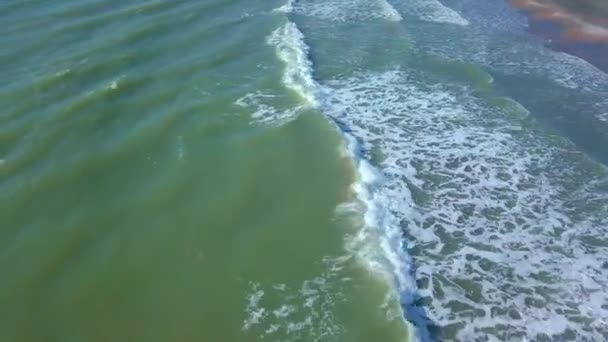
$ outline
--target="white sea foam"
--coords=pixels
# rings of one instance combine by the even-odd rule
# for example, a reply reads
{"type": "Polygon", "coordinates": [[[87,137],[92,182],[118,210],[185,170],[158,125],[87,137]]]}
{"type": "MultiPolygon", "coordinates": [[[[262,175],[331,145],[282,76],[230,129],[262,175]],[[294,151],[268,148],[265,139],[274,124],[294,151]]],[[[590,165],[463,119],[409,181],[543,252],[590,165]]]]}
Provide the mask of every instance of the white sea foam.
{"type": "MultiPolygon", "coordinates": [[[[404,240],[398,223],[394,215],[389,212],[389,207],[387,202],[377,190],[383,187],[385,180],[382,174],[365,159],[358,143],[353,136],[343,133],[344,138],[347,143],[347,151],[358,173],[358,181],[353,183],[352,187],[357,199],[364,204],[363,225],[354,238],[349,242],[349,247],[352,253],[359,256],[363,262],[367,263],[371,271],[378,272],[389,279],[396,278],[395,284],[399,287],[399,293],[412,293],[415,289],[413,279],[409,277],[410,267],[410,260],[402,245],[404,240]]],[[[403,210],[408,208],[408,197],[399,200],[403,210]]],[[[337,208],[343,212],[345,208],[352,208],[353,204],[346,203],[337,208]]]]}
{"type": "Polygon", "coordinates": [[[305,100],[305,103],[313,107],[318,105],[316,92],[317,88],[312,77],[312,64],[308,58],[308,47],[304,41],[304,36],[299,30],[295,23],[289,22],[272,32],[268,39],[268,43],[275,47],[277,56],[285,65],[283,77],[283,82],[287,88],[292,90],[305,100]]]}
{"type": "Polygon", "coordinates": [[[469,25],[469,21],[464,18],[456,11],[444,5],[438,0],[416,0],[412,1],[401,1],[399,9],[403,8],[404,11],[412,15],[416,16],[422,20],[432,22],[451,24],[464,26],[469,25]]]}
{"type": "MultiPolygon", "coordinates": [[[[415,282],[410,273],[410,260],[403,246],[403,237],[397,219],[390,211],[391,205],[377,190],[381,188],[382,180],[381,174],[371,166],[361,154],[356,140],[347,133],[342,131],[336,125],[336,128],[344,137],[347,148],[345,154],[351,158],[358,173],[358,180],[351,186],[355,197],[353,200],[363,204],[362,210],[354,212],[355,216],[363,212],[363,221],[356,232],[347,242],[347,247],[368,270],[382,276],[395,289],[389,296],[396,302],[400,301],[407,305],[412,304],[415,282]]],[[[286,87],[294,91],[304,100],[304,104],[324,111],[332,105],[325,102],[321,89],[313,78],[312,64],[307,58],[309,47],[305,44],[303,35],[294,23],[288,21],[284,26],[274,31],[267,41],[276,48],[277,55],[285,64],[283,80],[286,87]]],[[[344,208],[358,208],[357,204],[351,203],[338,206],[337,211],[343,213],[344,208]]],[[[407,206],[401,197],[399,209],[403,209],[407,206]]],[[[403,318],[403,313],[399,311],[399,316],[403,318]]]]}
{"type": "MultiPolygon", "coordinates": [[[[378,74],[362,74],[356,77],[328,82],[325,94],[330,105],[325,111],[340,124],[349,128],[367,151],[380,150],[383,158],[379,163],[383,176],[382,183],[375,183],[373,203],[381,203],[407,233],[419,266],[415,273],[422,286],[418,291],[429,303],[428,317],[439,326],[453,325],[458,340],[475,340],[483,337],[498,340],[566,336],[576,336],[576,340],[593,340],[607,331],[608,311],[603,303],[608,303],[608,270],[602,267],[608,260],[601,248],[589,243],[584,239],[604,237],[608,221],[605,215],[607,196],[575,184],[590,181],[590,177],[604,185],[608,173],[602,169],[590,174],[584,158],[565,161],[564,153],[572,157],[575,148],[566,142],[556,147],[554,141],[527,134],[509,111],[518,111],[518,106],[492,110],[467,94],[464,88],[449,88],[424,82],[421,75],[395,71],[378,74]],[[581,189],[575,193],[564,190],[572,187],[581,189]]],[[[525,113],[515,117],[526,118],[525,113]]]]}
{"type": "Polygon", "coordinates": [[[293,306],[287,305],[282,305],[280,308],[276,309],[273,311],[273,315],[277,318],[285,318],[287,317],[295,311],[295,309],[293,306]]]}
{"type": "Polygon", "coordinates": [[[382,13],[382,16],[392,21],[400,21],[403,19],[399,12],[386,0],[378,0],[378,5],[381,9],[380,13],[382,13]]]}
{"type": "MultiPolygon", "coordinates": [[[[344,149],[351,159],[358,174],[358,180],[351,185],[356,198],[363,206],[362,211],[356,202],[344,203],[336,208],[338,214],[353,213],[358,214],[363,211],[363,221],[357,225],[358,229],[354,235],[347,240],[347,248],[367,269],[386,281],[396,287],[396,291],[389,291],[386,295],[386,301],[384,305],[388,319],[404,318],[404,316],[418,328],[414,334],[422,340],[428,340],[428,332],[422,317],[412,310],[415,298],[416,286],[411,267],[412,262],[404,246],[405,241],[397,218],[392,211],[397,208],[403,213],[411,212],[411,198],[405,193],[399,193],[406,196],[387,198],[383,192],[386,185],[386,180],[382,173],[371,165],[365,157],[361,148],[355,137],[349,134],[342,132],[346,145],[344,149]],[[407,312],[403,313],[402,308],[388,305],[399,301],[404,306],[407,312]]],[[[325,109],[331,113],[330,105],[325,109]]]]}
{"type": "Polygon", "coordinates": [[[265,339],[282,337],[291,340],[324,341],[331,340],[343,332],[343,328],[333,315],[337,304],[345,300],[342,292],[344,288],[352,286],[350,280],[341,278],[340,271],[344,264],[350,261],[349,256],[339,258],[326,258],[322,261],[326,267],[326,271],[314,278],[302,281],[297,287],[291,287],[285,284],[273,284],[251,283],[249,294],[246,299],[245,318],[242,329],[249,332],[254,333],[265,339]],[[268,297],[274,300],[264,300],[268,297]],[[276,301],[280,304],[270,304],[276,301]]]}
{"type": "MultiPolygon", "coordinates": [[[[427,316],[433,323],[450,329],[458,340],[508,340],[566,338],[591,341],[608,332],[608,269],[608,257],[601,251],[607,226],[608,197],[596,189],[607,183],[605,170],[594,166],[569,143],[531,134],[520,120],[529,114],[515,101],[501,108],[486,104],[456,86],[428,84],[422,75],[400,70],[392,72],[363,74],[354,77],[327,82],[314,91],[317,107],[346,129],[344,155],[351,156],[358,173],[358,182],[352,185],[357,200],[338,206],[337,212],[348,215],[364,212],[361,222],[353,221],[359,229],[352,236],[347,246],[367,268],[396,283],[402,294],[415,285],[407,275],[408,257],[398,245],[406,241],[418,263],[416,276],[421,285],[417,292],[427,304],[427,316]],[[368,164],[373,156],[380,170],[368,164]],[[407,240],[401,238],[401,230],[407,232],[407,240]]],[[[428,50],[441,51],[446,58],[463,58],[501,66],[501,71],[548,74],[565,87],[594,92],[603,92],[602,79],[587,64],[567,55],[540,49],[540,55],[530,54],[523,62],[512,56],[534,50],[534,45],[515,45],[510,51],[497,39],[478,40],[468,34],[461,40],[468,46],[475,46],[468,55],[440,34],[428,50]]],[[[340,1],[309,4],[298,4],[295,12],[333,20],[371,18],[340,1]]],[[[423,19],[465,25],[467,20],[443,19],[441,13],[448,17],[458,13],[445,8],[426,12],[412,11],[423,19]]],[[[437,2],[429,6],[397,6],[411,9],[438,8],[437,2]]],[[[420,316],[406,312],[411,321],[420,316]]],[[[403,301],[410,305],[413,297],[403,301]]]]}
{"type": "Polygon", "coordinates": [[[247,317],[243,325],[243,330],[248,330],[252,327],[261,323],[267,316],[266,309],[262,307],[260,303],[264,295],[264,291],[260,289],[260,284],[253,284],[252,290],[247,299],[247,305],[245,310],[247,317]]]}
{"type": "Polygon", "coordinates": [[[317,106],[317,87],[312,77],[312,65],[308,58],[308,47],[305,43],[302,34],[294,23],[288,22],[274,31],[267,37],[267,43],[274,47],[276,55],[284,65],[282,76],[282,83],[303,101],[298,105],[287,108],[278,104],[277,100],[282,96],[271,92],[258,91],[244,95],[235,101],[235,105],[252,110],[252,123],[266,125],[280,125],[295,119],[303,110],[317,106]]]}
{"type": "Polygon", "coordinates": [[[274,10],[277,12],[289,13],[293,12],[295,0],[287,0],[287,2],[283,5],[276,9],[274,10]]]}
{"type": "Polygon", "coordinates": [[[260,91],[255,91],[257,92],[247,94],[235,101],[235,105],[250,110],[251,112],[250,116],[253,124],[275,126],[284,124],[296,118],[304,106],[296,106],[288,108],[283,108],[276,103],[278,96],[273,94],[260,91]]]}
{"type": "Polygon", "coordinates": [[[302,2],[297,5],[294,10],[297,13],[308,16],[320,18],[321,19],[341,22],[357,20],[357,21],[368,20],[376,20],[401,21],[403,16],[386,0],[328,0],[319,2],[302,2]]]}

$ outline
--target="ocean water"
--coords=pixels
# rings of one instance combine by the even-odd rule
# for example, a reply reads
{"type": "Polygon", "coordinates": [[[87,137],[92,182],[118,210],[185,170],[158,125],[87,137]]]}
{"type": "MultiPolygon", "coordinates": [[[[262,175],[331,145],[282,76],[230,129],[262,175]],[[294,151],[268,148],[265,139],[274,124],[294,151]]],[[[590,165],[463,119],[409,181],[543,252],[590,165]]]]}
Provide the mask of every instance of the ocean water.
{"type": "Polygon", "coordinates": [[[526,32],[526,19],[501,0],[308,0],[228,1],[224,0],[28,1],[0,1],[0,275],[0,341],[602,341],[608,332],[608,75],[581,59],[545,48],[547,42],[526,32]]]}

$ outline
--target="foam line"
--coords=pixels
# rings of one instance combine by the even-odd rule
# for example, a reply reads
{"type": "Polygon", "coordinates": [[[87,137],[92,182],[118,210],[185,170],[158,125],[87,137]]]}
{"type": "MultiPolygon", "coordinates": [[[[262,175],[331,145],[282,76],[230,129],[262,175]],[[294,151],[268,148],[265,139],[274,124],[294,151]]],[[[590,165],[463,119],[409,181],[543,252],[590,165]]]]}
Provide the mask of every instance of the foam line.
{"type": "MultiPolygon", "coordinates": [[[[389,211],[386,199],[379,191],[384,180],[382,173],[371,165],[364,157],[356,139],[336,125],[336,129],[345,139],[344,153],[352,160],[354,168],[357,172],[357,180],[351,186],[357,202],[364,205],[363,222],[359,232],[347,243],[347,247],[369,271],[379,275],[389,283],[394,284],[394,297],[407,307],[412,304],[416,288],[415,281],[410,271],[411,261],[403,245],[404,239],[397,218],[389,211]]],[[[289,21],[269,35],[268,42],[276,48],[277,57],[285,64],[283,79],[285,86],[293,91],[303,100],[305,104],[326,113],[332,106],[324,101],[325,96],[313,77],[313,65],[307,57],[309,49],[304,40],[304,36],[295,23],[289,21]]],[[[340,206],[337,210],[346,207],[358,207],[353,203],[340,206]]],[[[423,320],[417,320],[416,323],[419,328],[423,326],[423,320]]],[[[405,313],[401,312],[401,317],[406,318],[405,313]]],[[[418,334],[425,334],[419,329],[418,334]]]]}

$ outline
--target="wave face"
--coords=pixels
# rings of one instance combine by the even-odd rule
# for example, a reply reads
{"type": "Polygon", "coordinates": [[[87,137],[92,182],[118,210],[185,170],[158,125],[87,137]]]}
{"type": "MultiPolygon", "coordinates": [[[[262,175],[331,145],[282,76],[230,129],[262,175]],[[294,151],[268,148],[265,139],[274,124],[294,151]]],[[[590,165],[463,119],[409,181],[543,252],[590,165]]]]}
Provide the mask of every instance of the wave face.
{"type": "Polygon", "coordinates": [[[308,58],[308,47],[304,42],[304,38],[302,34],[294,23],[288,22],[283,26],[274,31],[268,38],[268,43],[275,47],[277,56],[286,66],[283,76],[283,82],[286,87],[296,92],[300,97],[304,99],[306,104],[314,107],[318,106],[318,102],[316,94],[317,88],[312,76],[312,64],[308,58]]]}
{"type": "MultiPolygon", "coordinates": [[[[403,246],[404,239],[400,226],[387,205],[385,196],[380,191],[385,178],[362,156],[358,141],[338,125],[334,127],[344,138],[342,150],[345,157],[349,158],[356,173],[356,180],[351,186],[353,198],[337,207],[336,212],[337,217],[352,217],[350,221],[356,230],[347,236],[345,246],[349,253],[369,272],[375,274],[389,286],[383,306],[386,306],[386,315],[395,319],[403,319],[405,316],[398,304],[395,309],[394,303],[412,304],[416,286],[410,270],[411,261],[403,246]],[[362,221],[357,220],[362,215],[362,221]]],[[[286,87],[292,90],[308,104],[327,115],[334,106],[327,101],[326,95],[320,85],[314,80],[312,63],[308,58],[309,48],[304,41],[304,36],[295,23],[287,21],[284,25],[273,32],[267,41],[275,47],[278,58],[285,63],[283,81],[286,87]]],[[[424,323],[418,318],[411,317],[419,323],[424,323]]],[[[421,329],[418,333],[424,336],[425,332],[421,329]]]]}
{"type": "Polygon", "coordinates": [[[417,0],[413,1],[396,1],[396,8],[404,13],[414,16],[419,19],[425,21],[446,24],[464,26],[469,25],[469,21],[460,15],[461,14],[455,10],[445,5],[440,0],[417,0]]]}

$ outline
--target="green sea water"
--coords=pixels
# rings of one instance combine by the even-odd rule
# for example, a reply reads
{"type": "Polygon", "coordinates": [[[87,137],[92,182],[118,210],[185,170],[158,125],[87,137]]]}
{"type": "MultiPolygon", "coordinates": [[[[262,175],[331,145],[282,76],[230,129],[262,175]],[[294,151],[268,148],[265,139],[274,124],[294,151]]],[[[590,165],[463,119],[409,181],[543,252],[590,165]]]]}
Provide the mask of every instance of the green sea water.
{"type": "MultiPolygon", "coordinates": [[[[283,15],[270,13],[247,18],[247,13],[271,12],[279,3],[207,1],[155,2],[20,2],[2,3],[3,47],[2,60],[1,197],[0,265],[1,341],[213,341],[342,339],[347,340],[404,340],[408,333],[400,314],[389,320],[381,309],[389,286],[363,271],[345,250],[345,236],[354,232],[335,212],[336,206],[351,199],[349,185],[355,180],[351,162],[341,154],[341,137],[322,115],[309,109],[285,125],[253,123],[250,110],[234,103],[259,89],[269,89],[286,110],[304,101],[281,83],[285,67],[265,38],[287,19],[283,15]],[[260,327],[255,316],[273,321],[260,327]]],[[[398,301],[386,303],[400,311],[398,301]]]]}
{"type": "Polygon", "coordinates": [[[520,27],[522,18],[499,0],[480,5],[470,1],[402,0],[200,1],[8,1],[0,4],[0,341],[241,341],[594,340],[608,333],[608,243],[604,237],[608,223],[608,149],[607,76],[580,59],[548,50],[520,27]]]}

